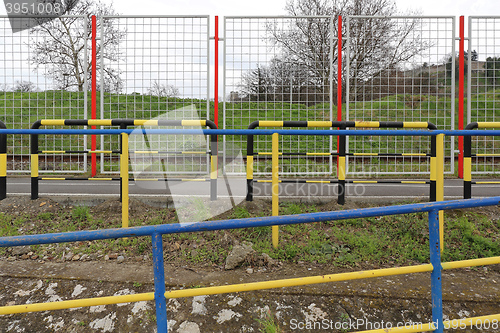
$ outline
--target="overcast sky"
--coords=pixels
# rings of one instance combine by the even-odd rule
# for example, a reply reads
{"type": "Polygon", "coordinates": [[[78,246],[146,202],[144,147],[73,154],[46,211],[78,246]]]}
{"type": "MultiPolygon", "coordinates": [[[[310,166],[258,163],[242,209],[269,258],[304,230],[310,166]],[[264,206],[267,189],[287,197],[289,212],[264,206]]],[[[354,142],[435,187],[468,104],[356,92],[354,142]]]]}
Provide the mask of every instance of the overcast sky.
{"type": "MultiPolygon", "coordinates": [[[[139,8],[136,0],[114,0],[114,7],[122,14],[153,14],[176,15],[210,15],[229,16],[252,15],[281,15],[285,14],[284,8],[287,0],[259,0],[245,1],[223,0],[141,0],[139,8]]],[[[500,2],[496,0],[423,0],[418,1],[412,0],[397,0],[396,2],[398,9],[405,10],[410,8],[421,10],[423,15],[447,15],[458,16],[463,15],[467,16],[474,15],[500,15],[500,2]]],[[[112,0],[103,0],[110,3],[112,0]]]]}

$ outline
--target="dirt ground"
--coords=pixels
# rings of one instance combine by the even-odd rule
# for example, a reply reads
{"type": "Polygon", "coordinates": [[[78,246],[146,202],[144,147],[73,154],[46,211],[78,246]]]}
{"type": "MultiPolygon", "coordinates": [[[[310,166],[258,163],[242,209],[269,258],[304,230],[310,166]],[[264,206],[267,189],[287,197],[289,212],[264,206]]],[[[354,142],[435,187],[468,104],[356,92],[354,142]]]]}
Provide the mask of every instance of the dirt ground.
{"type": "MultiPolygon", "coordinates": [[[[265,326],[278,326],[281,332],[349,332],[431,322],[430,273],[357,280],[271,290],[168,300],[168,332],[265,332],[265,326]]],[[[154,292],[152,263],[149,255],[126,256],[121,253],[105,252],[83,255],[63,246],[63,254],[40,253],[32,248],[11,249],[0,257],[0,306],[154,292]]],[[[111,305],[25,314],[0,315],[0,332],[155,332],[156,322],[154,301],[134,303],[111,305]]],[[[165,271],[167,290],[322,275],[378,268],[365,262],[354,268],[344,268],[311,262],[276,262],[271,265],[254,263],[227,272],[222,265],[204,262],[187,262],[180,257],[176,258],[174,248],[189,245],[166,243],[164,251],[166,259],[165,271]]],[[[443,272],[444,319],[453,319],[496,314],[500,313],[500,266],[492,266],[443,272]]],[[[0,203],[0,211],[7,214],[24,214],[57,213],[61,210],[73,208],[78,203],[69,198],[57,201],[47,198],[32,201],[24,197],[10,197],[0,203]]],[[[94,199],[92,212],[106,223],[114,223],[121,210],[119,202],[94,199]]],[[[153,216],[158,206],[134,200],[130,210],[131,218],[141,216],[150,211],[153,216]]],[[[487,327],[464,327],[448,332],[500,332],[493,322],[487,327]]],[[[268,202],[245,203],[249,210],[268,210],[268,202]]],[[[498,207],[483,211],[497,219],[498,207]]],[[[333,210],[340,209],[334,202],[324,206],[333,210]]],[[[368,204],[353,203],[347,208],[359,208],[368,204]]],[[[29,233],[31,221],[26,221],[24,228],[29,233]]],[[[227,238],[228,244],[235,241],[227,238]]]]}

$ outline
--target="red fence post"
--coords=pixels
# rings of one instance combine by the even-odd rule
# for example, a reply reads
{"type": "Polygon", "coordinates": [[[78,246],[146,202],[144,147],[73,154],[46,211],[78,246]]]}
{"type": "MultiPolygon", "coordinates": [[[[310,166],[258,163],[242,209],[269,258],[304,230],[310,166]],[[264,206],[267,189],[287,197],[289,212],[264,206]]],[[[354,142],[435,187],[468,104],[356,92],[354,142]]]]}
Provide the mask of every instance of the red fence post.
{"type": "MultiPolygon", "coordinates": [[[[342,16],[338,16],[338,43],[337,41],[338,47],[337,62],[338,66],[337,81],[337,121],[342,121],[342,16]]],[[[337,155],[337,176],[338,178],[339,171],[338,166],[339,168],[339,158],[338,153],[337,155]]],[[[337,136],[337,152],[339,152],[339,136],[337,136]]]]}
{"type": "MultiPolygon", "coordinates": [[[[97,50],[96,34],[97,28],[97,23],[96,16],[92,14],[92,35],[91,39],[92,43],[92,55],[91,78],[91,119],[96,119],[96,108],[97,104],[96,95],[96,76],[97,68],[96,70],[97,50]]],[[[91,176],[95,177],[97,173],[96,160],[96,154],[92,152],[91,157],[91,176]]],[[[91,135],[91,150],[95,152],[97,148],[96,139],[96,135],[91,135]]],[[[93,126],[91,128],[95,130],[96,126],[93,126]]]]}
{"type": "MultiPolygon", "coordinates": [[[[464,68],[465,70],[464,61],[464,44],[465,36],[464,32],[465,28],[464,23],[464,16],[460,16],[459,31],[460,36],[459,41],[459,85],[458,108],[458,129],[463,131],[464,127],[464,68]]],[[[459,152],[458,161],[458,177],[463,179],[463,167],[464,145],[464,139],[461,135],[458,139],[459,152]]]]}
{"type": "Polygon", "coordinates": [[[215,51],[214,62],[214,81],[215,79],[214,86],[214,123],[216,124],[217,128],[219,128],[218,117],[218,76],[219,68],[218,64],[219,60],[219,36],[218,32],[219,28],[219,17],[215,15],[215,36],[214,38],[215,42],[215,46],[214,53],[215,51]]]}

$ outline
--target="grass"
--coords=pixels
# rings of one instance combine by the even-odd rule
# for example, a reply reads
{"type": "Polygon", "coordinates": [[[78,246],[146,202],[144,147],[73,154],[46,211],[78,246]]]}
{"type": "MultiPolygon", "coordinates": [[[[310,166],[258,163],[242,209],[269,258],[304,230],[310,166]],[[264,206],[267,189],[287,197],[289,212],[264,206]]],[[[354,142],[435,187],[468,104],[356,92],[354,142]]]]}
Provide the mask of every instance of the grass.
{"type": "Polygon", "coordinates": [[[270,310],[268,310],[265,314],[264,318],[258,319],[255,320],[260,324],[260,328],[259,328],[261,333],[278,333],[282,332],[281,328],[280,327],[276,322],[274,315],[272,314],[270,310]]]}
{"type": "MultiPolygon", "coordinates": [[[[410,265],[427,263],[429,259],[429,242],[427,228],[427,216],[423,214],[410,214],[305,224],[280,226],[280,246],[275,250],[271,244],[271,228],[265,227],[170,235],[165,235],[165,261],[173,263],[190,263],[195,265],[223,267],[227,256],[235,242],[250,241],[258,254],[265,253],[274,259],[292,263],[314,263],[323,265],[354,268],[369,262],[370,267],[391,267],[395,265],[410,265]]],[[[500,211],[475,209],[471,210],[445,212],[445,248],[442,261],[451,261],[496,256],[500,256],[500,211]]],[[[10,236],[111,228],[120,227],[120,212],[110,213],[109,208],[74,207],[73,209],[34,213],[15,216],[7,213],[0,213],[0,236],[10,236]]],[[[151,240],[146,237],[124,239],[31,246],[33,254],[58,260],[66,253],[93,255],[97,260],[106,254],[120,253],[128,257],[151,256],[151,240]]],[[[131,214],[130,226],[153,225],[165,223],[178,223],[174,209],[141,208],[131,214]]],[[[285,202],[280,205],[280,215],[286,215],[343,209],[345,207],[330,204],[319,205],[285,202]]],[[[269,216],[271,211],[269,203],[258,206],[241,205],[221,218],[239,218],[269,216]]],[[[1,248],[0,255],[8,255],[7,249],[1,248]]],[[[254,265],[251,260],[244,265],[254,265]]]]}

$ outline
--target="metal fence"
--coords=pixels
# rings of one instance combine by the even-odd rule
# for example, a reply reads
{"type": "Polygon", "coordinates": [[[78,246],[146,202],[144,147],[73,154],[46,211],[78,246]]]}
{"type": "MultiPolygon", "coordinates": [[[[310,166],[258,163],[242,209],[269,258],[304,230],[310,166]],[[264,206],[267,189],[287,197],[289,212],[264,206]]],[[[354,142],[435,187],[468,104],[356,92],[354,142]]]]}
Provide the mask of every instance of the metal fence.
{"type": "MultiPolygon", "coordinates": [[[[434,123],[440,129],[454,129],[455,91],[455,73],[450,69],[455,67],[455,17],[384,17],[356,16],[346,18],[346,59],[345,63],[347,108],[346,120],[357,121],[428,121],[434,123]]],[[[421,148],[429,145],[429,138],[419,137],[402,138],[350,137],[348,143],[348,151],[362,156],[349,157],[347,173],[364,175],[377,174],[425,174],[429,172],[430,160],[425,156],[410,156],[419,153],[421,148]],[[404,153],[409,156],[372,156],[369,155],[383,154],[404,153]]],[[[448,138],[445,144],[447,160],[445,167],[445,173],[454,173],[454,141],[448,138]]]]}
{"type": "MultiPolygon", "coordinates": [[[[276,120],[331,121],[333,116],[333,79],[332,64],[335,60],[332,52],[336,37],[336,30],[333,16],[309,16],[305,17],[224,17],[224,112],[223,117],[224,129],[233,129],[246,128],[254,121],[276,120]]],[[[283,160],[283,174],[293,175],[302,174],[332,174],[332,158],[290,156],[283,160]]],[[[328,153],[333,150],[331,138],[291,137],[281,142],[280,149],[283,153],[296,153],[301,152],[328,153]]],[[[226,156],[233,156],[241,150],[246,151],[246,140],[241,137],[224,139],[224,149],[226,156]]],[[[261,160],[255,160],[255,174],[270,174],[270,164],[269,155],[261,155],[261,160]]],[[[255,143],[255,152],[267,153],[271,151],[270,138],[259,138],[255,143]]],[[[226,173],[235,171],[226,167],[226,173]]]]}
{"type": "MultiPolygon", "coordinates": [[[[101,53],[99,61],[100,117],[104,119],[116,119],[120,118],[180,120],[210,118],[209,101],[209,16],[105,16],[100,18],[101,23],[98,32],[101,48],[107,51],[101,53]]],[[[196,173],[208,170],[209,163],[206,156],[180,155],[158,156],[153,160],[147,155],[142,161],[136,156],[135,163],[143,164],[139,168],[149,172],[196,173]],[[168,169],[161,161],[169,158],[168,169]]],[[[149,135],[130,143],[131,149],[141,151],[155,147],[159,150],[186,152],[208,151],[208,144],[190,136],[176,137],[149,135]]],[[[104,154],[101,157],[101,173],[117,173],[119,165],[111,157],[104,154]]],[[[101,147],[105,150],[117,149],[118,143],[117,137],[101,137],[101,147]]]]}
{"type": "MultiPolygon", "coordinates": [[[[243,129],[256,120],[328,121],[337,120],[366,121],[430,121],[442,129],[454,129],[456,125],[455,106],[458,71],[455,34],[456,22],[455,17],[382,17],[350,16],[343,19],[328,16],[268,17],[230,17],[224,17],[223,76],[223,129],[243,129]],[[336,107],[345,102],[345,116],[336,107]]],[[[91,87],[100,91],[95,100],[98,119],[216,119],[210,81],[219,74],[212,72],[210,21],[209,16],[102,16],[94,24],[85,16],[64,16],[38,27],[15,33],[10,29],[8,16],[0,18],[0,107],[3,111],[0,117],[10,128],[28,128],[37,119],[88,119],[94,101],[90,101],[91,87]],[[62,58],[56,58],[65,51],[48,36],[48,30],[64,35],[58,28],[63,20],[69,28],[79,64],[77,75],[70,75],[62,58]],[[97,48],[92,48],[91,31],[97,31],[97,48]],[[92,69],[96,70],[96,83],[91,85],[92,69]]],[[[469,17],[469,47],[465,55],[467,62],[468,123],[475,121],[498,121],[497,81],[500,76],[500,52],[497,52],[499,17],[469,17]]],[[[357,154],[348,158],[348,173],[352,175],[389,174],[423,175],[429,172],[429,158],[417,155],[421,146],[427,146],[426,138],[389,138],[355,137],[348,142],[348,152],[357,154]],[[383,156],[404,153],[414,156],[383,156]]],[[[284,175],[335,176],[336,160],[327,154],[337,152],[337,142],[329,138],[293,137],[279,144],[284,155],[283,170],[284,175]],[[304,152],[318,154],[304,157],[304,152]]],[[[145,158],[141,163],[152,172],[197,173],[208,170],[208,161],[201,153],[196,156],[169,154],[167,170],[160,159],[145,158]]],[[[87,172],[87,154],[47,154],[40,157],[41,172],[87,172]]],[[[481,139],[473,138],[474,174],[494,174],[500,139],[481,139]]],[[[156,136],[130,143],[139,151],[145,147],[170,145],[167,150],[189,152],[208,151],[208,144],[192,138],[156,136]]],[[[28,141],[22,138],[17,141],[9,140],[8,159],[9,172],[27,172],[29,163],[28,141]]],[[[57,147],[70,151],[87,150],[87,138],[62,139],[54,136],[41,143],[41,150],[52,151],[57,147]]],[[[244,137],[226,138],[221,146],[227,165],[233,156],[246,149],[244,137]]],[[[118,163],[111,155],[103,154],[99,160],[101,173],[118,173],[118,163]]],[[[453,139],[447,139],[445,173],[454,173],[455,144],[453,139]]],[[[255,159],[255,175],[269,175],[271,163],[266,153],[255,159]]],[[[119,143],[116,138],[102,136],[97,150],[117,150],[119,143]]],[[[269,153],[271,145],[269,139],[258,138],[255,152],[269,153]]],[[[226,172],[235,173],[241,166],[226,166],[226,172]]]]}
{"type": "MultiPolygon", "coordinates": [[[[500,17],[469,17],[469,38],[468,49],[466,57],[468,78],[467,105],[467,123],[476,122],[499,122],[500,116],[500,17]]],[[[499,174],[498,159],[500,155],[500,138],[472,137],[472,151],[473,155],[472,174],[499,174]]]]}
{"type": "MultiPolygon", "coordinates": [[[[37,27],[13,33],[8,16],[0,16],[0,99],[0,118],[11,128],[30,128],[31,124],[41,118],[70,119],[82,119],[87,117],[88,63],[88,19],[83,16],[62,16],[37,27]],[[63,69],[69,58],[79,62],[78,70],[70,74],[63,69]],[[66,25],[67,30],[62,30],[63,21],[66,25]],[[55,61],[61,64],[56,66],[55,61]]],[[[87,167],[86,155],[73,155],[70,161],[65,155],[45,154],[40,157],[41,172],[85,172],[87,167]]],[[[8,146],[8,172],[29,172],[29,137],[20,137],[14,140],[9,137],[8,146]]],[[[85,137],[66,139],[56,136],[47,136],[40,144],[41,150],[86,150],[85,137]]]]}

